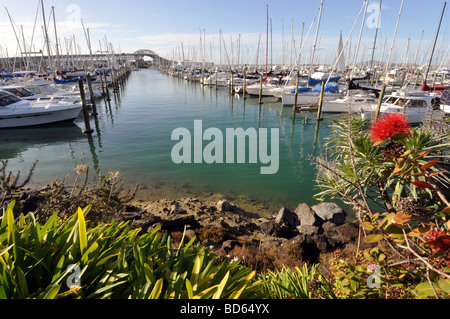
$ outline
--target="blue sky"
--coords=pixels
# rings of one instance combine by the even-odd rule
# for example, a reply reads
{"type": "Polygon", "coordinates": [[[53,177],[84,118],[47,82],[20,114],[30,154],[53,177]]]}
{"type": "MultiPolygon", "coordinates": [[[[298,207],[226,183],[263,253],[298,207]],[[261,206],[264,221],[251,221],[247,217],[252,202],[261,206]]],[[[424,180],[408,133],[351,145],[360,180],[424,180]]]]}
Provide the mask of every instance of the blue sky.
{"type": "MultiPolygon", "coordinates": [[[[68,47],[71,38],[75,37],[78,49],[86,53],[87,47],[80,18],[89,30],[94,51],[100,48],[99,40],[104,42],[105,36],[118,52],[132,52],[138,49],[150,49],[166,57],[180,59],[183,52],[186,59],[226,60],[225,49],[230,59],[237,63],[239,49],[240,63],[253,63],[257,61],[259,40],[259,63],[263,61],[265,53],[266,31],[266,3],[269,8],[269,17],[272,22],[272,59],[274,63],[286,62],[295,59],[299,50],[303,23],[305,38],[320,5],[320,0],[279,0],[275,1],[245,0],[212,1],[200,0],[181,1],[177,0],[156,1],[118,0],[45,0],[44,4],[48,23],[51,6],[54,6],[58,35],[61,45],[68,47]],[[219,38],[219,29],[224,39],[219,38]]],[[[414,58],[423,30],[423,38],[417,60],[424,62],[436,31],[444,0],[405,0],[398,30],[394,55],[395,60],[405,59],[407,44],[410,37],[409,60],[414,58]]],[[[319,33],[316,61],[324,63],[332,61],[336,53],[340,31],[345,41],[365,0],[325,0],[319,33]]],[[[7,8],[17,28],[23,27],[27,43],[31,43],[34,28],[33,44],[36,49],[43,47],[42,24],[42,13],[36,14],[40,0],[4,0],[1,5],[7,8]]],[[[386,60],[389,51],[402,0],[383,0],[376,56],[380,56],[383,51],[386,60]]],[[[370,0],[359,53],[360,58],[369,57],[376,28],[374,27],[379,0],[370,0]]],[[[5,8],[0,9],[1,44],[3,55],[6,47],[10,56],[17,52],[17,42],[5,8]]],[[[447,6],[439,38],[444,34],[440,53],[443,58],[449,44],[449,7],[447,6]]],[[[314,23],[302,52],[301,61],[308,62],[316,29],[314,23]]],[[[362,14],[354,28],[346,55],[353,53],[360,33],[362,14]]],[[[54,37],[53,23],[49,24],[50,40],[54,46],[54,37]]]]}

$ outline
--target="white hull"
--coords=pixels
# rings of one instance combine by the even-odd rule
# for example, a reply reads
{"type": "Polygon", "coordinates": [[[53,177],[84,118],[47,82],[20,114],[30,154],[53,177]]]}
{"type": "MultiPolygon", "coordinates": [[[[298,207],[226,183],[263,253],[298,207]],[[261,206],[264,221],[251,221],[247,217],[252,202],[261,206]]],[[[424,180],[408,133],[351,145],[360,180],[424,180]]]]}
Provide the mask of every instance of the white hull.
{"type": "Polygon", "coordinates": [[[352,112],[350,113],[372,110],[376,108],[377,102],[374,98],[366,96],[360,95],[356,95],[352,96],[348,96],[331,101],[324,101],[322,105],[322,112],[329,113],[339,113],[352,112]]]}
{"type": "MultiPolygon", "coordinates": [[[[422,123],[426,116],[427,116],[427,112],[422,112],[424,113],[405,113],[406,118],[408,119],[411,124],[417,124],[422,123]]],[[[361,113],[362,119],[367,120],[372,120],[374,116],[375,112],[375,111],[371,110],[367,110],[362,112],[361,113]]],[[[403,110],[398,109],[396,110],[390,109],[392,110],[387,110],[381,111],[380,109],[380,115],[390,113],[402,113],[403,115],[403,110]]]]}
{"type": "MultiPolygon", "coordinates": [[[[297,105],[304,105],[317,104],[319,100],[320,94],[319,92],[303,92],[297,94],[297,105]]],[[[290,106],[294,105],[295,97],[295,93],[282,93],[282,106],[290,106]]],[[[343,97],[343,95],[339,93],[324,92],[323,100],[324,102],[333,101],[339,98],[343,97]]]]}
{"type": "Polygon", "coordinates": [[[12,109],[6,109],[0,110],[0,128],[28,127],[68,121],[72,121],[77,118],[81,111],[81,106],[77,104],[67,104],[67,106],[51,106],[47,107],[43,106],[31,106],[28,108],[12,109]]]}

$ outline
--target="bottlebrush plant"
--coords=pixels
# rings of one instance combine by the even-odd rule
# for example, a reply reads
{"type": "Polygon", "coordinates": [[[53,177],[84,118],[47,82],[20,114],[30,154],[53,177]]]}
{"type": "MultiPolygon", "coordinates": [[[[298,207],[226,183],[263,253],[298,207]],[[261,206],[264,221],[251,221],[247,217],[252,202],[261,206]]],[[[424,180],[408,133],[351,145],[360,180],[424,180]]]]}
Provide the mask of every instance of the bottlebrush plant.
{"type": "Polygon", "coordinates": [[[450,185],[449,164],[449,131],[436,137],[436,132],[422,127],[411,127],[403,114],[385,114],[367,128],[365,123],[360,117],[349,115],[331,125],[332,135],[327,143],[330,152],[321,158],[313,158],[317,168],[318,199],[339,198],[354,207],[365,235],[365,241],[369,243],[377,243],[383,240],[403,258],[403,263],[411,263],[415,265],[414,269],[423,271],[424,282],[417,286],[417,294],[421,297],[439,297],[443,294],[450,298],[450,204],[446,196],[450,185]]]}

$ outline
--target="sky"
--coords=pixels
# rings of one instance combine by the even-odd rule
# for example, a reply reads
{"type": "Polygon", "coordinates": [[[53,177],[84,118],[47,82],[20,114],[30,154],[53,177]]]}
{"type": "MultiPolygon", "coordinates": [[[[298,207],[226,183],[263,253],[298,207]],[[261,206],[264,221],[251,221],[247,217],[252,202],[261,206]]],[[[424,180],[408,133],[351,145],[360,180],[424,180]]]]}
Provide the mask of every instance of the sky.
{"type": "MultiPolygon", "coordinates": [[[[140,49],[149,49],[168,59],[202,60],[226,63],[264,63],[268,38],[269,63],[294,63],[299,56],[300,63],[309,63],[313,46],[316,40],[315,63],[334,63],[340,34],[347,45],[344,53],[347,63],[370,59],[376,31],[378,40],[375,49],[375,58],[386,60],[390,56],[396,61],[427,63],[445,0],[404,0],[392,53],[391,49],[402,0],[383,0],[380,12],[378,0],[368,0],[364,24],[364,0],[324,0],[317,40],[316,33],[321,0],[231,0],[225,1],[207,0],[144,0],[43,0],[51,50],[55,51],[55,30],[51,13],[54,7],[57,34],[60,52],[79,51],[87,54],[88,48],[85,34],[88,29],[93,52],[104,49],[105,42],[111,43],[116,52],[131,53],[140,49]],[[267,9],[270,18],[267,25],[267,9]],[[377,28],[378,16],[381,20],[377,28]]],[[[44,49],[43,18],[40,6],[41,0],[2,0],[0,10],[0,54],[11,56],[19,54],[17,34],[21,48],[24,40],[28,51],[38,51],[44,49]],[[20,34],[23,28],[24,37],[20,34]]],[[[448,64],[450,23],[449,9],[447,5],[435,50],[436,63],[448,64]]]]}

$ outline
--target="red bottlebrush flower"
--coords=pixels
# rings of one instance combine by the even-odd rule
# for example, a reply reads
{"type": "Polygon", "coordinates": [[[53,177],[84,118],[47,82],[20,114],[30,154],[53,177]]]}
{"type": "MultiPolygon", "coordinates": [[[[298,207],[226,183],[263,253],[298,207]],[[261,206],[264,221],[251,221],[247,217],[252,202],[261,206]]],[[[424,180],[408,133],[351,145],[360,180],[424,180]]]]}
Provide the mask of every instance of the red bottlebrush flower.
{"type": "Polygon", "coordinates": [[[433,253],[441,252],[442,253],[446,252],[450,247],[450,234],[448,230],[438,230],[434,229],[427,233],[424,237],[425,243],[432,249],[433,253]]]}
{"type": "Polygon", "coordinates": [[[371,125],[370,130],[370,137],[374,143],[378,144],[388,139],[395,140],[400,140],[404,138],[410,134],[410,124],[407,118],[403,114],[399,113],[388,113],[376,119],[376,122],[371,125]]]}

